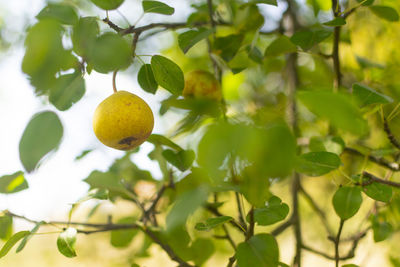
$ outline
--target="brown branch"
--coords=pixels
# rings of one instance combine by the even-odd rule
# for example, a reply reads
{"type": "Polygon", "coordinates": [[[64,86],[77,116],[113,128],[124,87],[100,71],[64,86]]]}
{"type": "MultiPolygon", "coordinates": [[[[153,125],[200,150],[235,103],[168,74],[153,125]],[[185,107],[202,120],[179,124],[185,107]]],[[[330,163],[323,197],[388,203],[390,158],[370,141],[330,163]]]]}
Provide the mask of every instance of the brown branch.
{"type": "Polygon", "coordinates": [[[384,184],[398,188],[400,188],[400,183],[395,182],[387,180],[384,180],[366,171],[365,171],[362,173],[363,177],[366,177],[370,179],[375,182],[379,183],[384,184]]]}
{"type": "MultiPolygon", "coordinates": [[[[347,254],[345,256],[339,257],[339,260],[347,260],[353,258],[355,255],[355,251],[361,239],[365,237],[367,233],[370,228],[367,228],[367,229],[348,239],[351,239],[352,239],[353,243],[347,254]]],[[[315,249],[310,247],[303,244],[302,248],[308,251],[321,256],[330,260],[336,261],[336,257],[330,255],[324,252],[315,249]]],[[[344,239],[343,241],[348,240],[344,239]]]]}
{"type": "Polygon", "coordinates": [[[229,258],[229,261],[227,267],[232,267],[235,261],[236,261],[236,257],[234,256],[233,256],[229,258]]]}
{"type": "Polygon", "coordinates": [[[339,259],[340,261],[339,250],[340,238],[343,228],[343,227],[345,220],[341,219],[340,222],[338,232],[334,242],[335,246],[335,266],[338,267],[339,267],[339,259]]]}
{"type": "Polygon", "coordinates": [[[235,197],[237,205],[238,212],[239,216],[239,222],[243,228],[247,231],[247,224],[244,218],[245,218],[241,203],[240,198],[240,196],[238,192],[235,192],[235,197]]]}
{"type": "Polygon", "coordinates": [[[275,237],[282,233],[283,232],[288,228],[293,225],[292,216],[291,218],[277,227],[273,230],[271,231],[271,235],[275,236],[275,237]]]}
{"type": "Polygon", "coordinates": [[[300,186],[300,191],[319,217],[326,230],[329,235],[332,235],[332,231],[329,226],[326,216],[325,212],[320,208],[314,200],[305,190],[303,186],[300,186]]]}
{"type": "Polygon", "coordinates": [[[387,120],[385,116],[383,119],[384,126],[384,130],[386,133],[388,138],[392,145],[396,147],[398,149],[400,149],[400,143],[393,134],[390,128],[387,120]]]}
{"type": "MultiPolygon", "coordinates": [[[[48,222],[43,222],[43,224],[52,225],[70,225],[83,226],[95,228],[100,228],[95,230],[87,230],[77,229],[77,233],[89,234],[110,231],[114,230],[129,229],[140,229],[144,233],[162,248],[169,256],[173,260],[180,264],[180,266],[187,267],[193,267],[174,253],[173,249],[169,245],[162,242],[156,235],[156,234],[146,227],[135,223],[131,224],[111,224],[113,223],[100,224],[77,222],[55,221],[50,221],[48,222]]],[[[18,215],[6,210],[4,213],[5,215],[17,218],[36,224],[40,222],[28,218],[24,216],[18,215]]]]}
{"type": "Polygon", "coordinates": [[[167,188],[171,187],[171,185],[169,184],[164,184],[157,193],[157,194],[151,205],[148,209],[144,211],[141,219],[145,225],[146,221],[150,219],[150,214],[154,213],[156,207],[158,203],[162,197],[164,193],[167,188]]]}
{"type": "Polygon", "coordinates": [[[222,226],[222,227],[225,233],[225,237],[229,242],[234,250],[236,251],[236,245],[231,236],[228,230],[228,229],[224,223],[222,226]]]}
{"type": "Polygon", "coordinates": [[[108,17],[107,17],[103,19],[103,23],[104,22],[109,25],[109,27],[113,29],[114,30],[119,33],[123,31],[124,29],[120,27],[111,21],[110,21],[108,17]]]}
{"type": "Polygon", "coordinates": [[[359,151],[353,148],[345,147],[347,148],[344,148],[343,152],[347,152],[355,155],[363,157],[367,157],[368,160],[388,169],[395,172],[400,171],[400,167],[398,163],[392,162],[389,161],[384,158],[372,156],[373,155],[365,155],[359,151]]]}
{"type": "Polygon", "coordinates": [[[254,220],[254,209],[253,206],[249,212],[249,226],[246,233],[246,239],[245,239],[246,241],[250,239],[254,234],[255,221],[254,220]]]}

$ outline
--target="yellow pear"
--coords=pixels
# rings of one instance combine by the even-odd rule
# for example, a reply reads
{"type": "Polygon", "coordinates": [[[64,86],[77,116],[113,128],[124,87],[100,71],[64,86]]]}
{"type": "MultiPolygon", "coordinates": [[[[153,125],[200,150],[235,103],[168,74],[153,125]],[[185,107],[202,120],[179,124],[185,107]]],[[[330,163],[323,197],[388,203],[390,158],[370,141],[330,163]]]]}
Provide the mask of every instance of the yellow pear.
{"type": "Polygon", "coordinates": [[[93,128],[96,136],[104,145],[121,150],[130,150],[142,144],[150,135],[153,129],[154,123],[154,116],[148,104],[142,99],[136,95],[126,91],[119,91],[114,93],[99,104],[95,111],[93,119],[93,128]]]}
{"type": "Polygon", "coordinates": [[[214,75],[206,71],[202,70],[195,70],[190,72],[185,75],[185,86],[182,95],[187,98],[194,97],[194,98],[209,99],[220,101],[222,97],[222,93],[219,82],[216,79],[214,75]]]}

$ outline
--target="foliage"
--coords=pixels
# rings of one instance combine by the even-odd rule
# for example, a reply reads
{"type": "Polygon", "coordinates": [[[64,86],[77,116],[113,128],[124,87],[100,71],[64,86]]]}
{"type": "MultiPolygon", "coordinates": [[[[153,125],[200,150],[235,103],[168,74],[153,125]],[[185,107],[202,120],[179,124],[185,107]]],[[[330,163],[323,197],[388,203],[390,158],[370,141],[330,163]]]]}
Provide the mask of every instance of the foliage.
{"type": "MultiPolygon", "coordinates": [[[[162,178],[134,164],[131,157],[139,149],[126,152],[105,171],[94,170],[83,181],[90,186],[88,194],[73,204],[69,216],[84,200],[95,199],[114,202],[124,199],[136,207],[137,213],[107,222],[52,222],[34,221],[7,210],[0,215],[0,238],[7,240],[0,252],[3,258],[19,240],[18,253],[44,224],[62,225],[56,244],[59,251],[66,257],[80,257],[74,246],[80,234],[110,232],[110,244],[117,248],[129,247],[134,241],[141,240],[141,250],[134,255],[148,256],[149,246],[157,245],[180,266],[202,266],[212,257],[226,257],[227,266],[287,266],[280,257],[283,248],[275,238],[289,227],[294,229],[294,245],[293,266],[301,266],[304,249],[333,261],[338,266],[342,258],[349,259],[355,256],[358,243],[371,231],[375,242],[382,242],[400,230],[398,178],[395,173],[399,171],[398,111],[400,96],[398,77],[400,55],[396,50],[400,41],[398,25],[400,4],[389,1],[335,1],[311,0],[306,3],[291,0],[237,1],[218,0],[195,1],[185,22],[168,22],[178,7],[158,1],[139,1],[144,13],[136,18],[158,14],[150,24],[123,28],[121,23],[110,20],[108,13],[124,5],[124,0],[91,0],[90,8],[101,8],[105,18],[88,16],[87,9],[69,3],[50,3],[41,10],[26,34],[22,70],[27,76],[37,96],[54,106],[57,111],[42,111],[33,115],[22,134],[19,147],[20,159],[24,170],[0,177],[0,194],[12,194],[29,188],[25,176],[39,170],[44,158],[55,155],[63,136],[63,124],[59,117],[60,112],[66,112],[86,94],[85,78],[94,71],[113,76],[114,87],[116,74],[134,68],[137,74],[137,82],[144,92],[154,95],[164,89],[158,119],[163,121],[168,113],[177,113],[182,119],[171,124],[172,134],[152,134],[147,140],[153,147],[147,158],[158,163],[162,178]],[[194,69],[202,69],[213,72],[223,91],[224,99],[182,98],[186,73],[194,69]],[[307,204],[321,221],[313,223],[324,225],[328,236],[336,249],[326,253],[312,246],[303,228],[310,227],[314,232],[312,223],[302,223],[307,204]],[[166,31],[175,31],[174,43],[162,51],[152,51],[146,40],[166,31]],[[341,246],[343,228],[351,221],[360,221],[362,227],[351,233],[345,232],[354,245],[346,256],[341,246]],[[330,186],[314,188],[321,198],[330,200],[326,207],[308,193],[311,181],[320,181],[330,186]],[[276,6],[286,8],[275,28],[269,28],[271,18],[265,15],[264,10],[278,10],[276,6]],[[31,231],[21,231],[13,234],[13,221],[16,217],[35,224],[31,231]],[[146,197],[140,189],[144,182],[154,188],[153,195],[146,197]],[[332,232],[330,225],[333,220],[339,221],[337,233],[332,232]],[[328,216],[329,209],[336,212],[336,218],[328,216]],[[290,187],[290,198],[282,193],[290,187]],[[142,56],[138,50],[148,52],[142,56]]],[[[92,151],[87,149],[75,159],[81,159],[92,151]]],[[[391,262],[396,266],[397,259],[389,255],[391,262]]],[[[140,266],[128,258],[130,266],[140,266]]]]}

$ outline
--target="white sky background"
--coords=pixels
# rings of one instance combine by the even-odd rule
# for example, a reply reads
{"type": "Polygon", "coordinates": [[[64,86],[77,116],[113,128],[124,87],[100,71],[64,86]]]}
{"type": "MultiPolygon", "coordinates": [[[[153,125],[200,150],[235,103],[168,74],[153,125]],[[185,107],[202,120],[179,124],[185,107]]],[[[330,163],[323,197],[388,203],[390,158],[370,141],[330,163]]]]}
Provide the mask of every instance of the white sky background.
{"type": "MultiPolygon", "coordinates": [[[[82,100],[67,111],[61,112],[46,103],[45,99],[35,97],[34,91],[26,77],[21,70],[21,64],[24,50],[21,42],[13,45],[9,51],[0,55],[0,176],[10,174],[23,169],[19,160],[18,147],[20,138],[32,115],[43,110],[53,110],[58,114],[64,124],[64,134],[62,143],[58,150],[44,161],[38,171],[25,175],[29,185],[29,189],[15,194],[8,195],[0,194],[0,210],[8,209],[16,213],[38,220],[54,218],[65,219],[71,203],[84,196],[89,186],[82,181],[93,169],[106,170],[115,158],[123,155],[123,153],[104,146],[96,139],[92,130],[92,116],[97,105],[112,93],[111,74],[105,75],[93,72],[90,76],[86,76],[86,93],[82,100]],[[97,149],[80,161],[73,161],[83,150],[93,148],[97,149]]],[[[34,16],[44,7],[44,0],[20,0],[16,1],[0,0],[0,17],[8,26],[10,36],[16,36],[23,31],[23,21],[35,22],[34,16]]],[[[172,125],[170,120],[162,120],[158,117],[159,101],[165,97],[165,93],[160,89],[155,96],[146,93],[137,85],[136,76],[128,77],[130,71],[125,74],[121,73],[117,76],[117,86],[119,90],[127,90],[140,96],[150,105],[155,115],[155,126],[154,133],[162,133],[172,125]]],[[[186,18],[190,11],[187,1],[183,0],[167,1],[162,1],[175,7],[176,12],[172,17],[153,14],[146,15],[138,25],[143,25],[150,22],[175,21],[181,21],[186,18]]],[[[156,164],[148,159],[146,155],[151,150],[152,146],[146,143],[140,147],[142,152],[134,156],[134,161],[140,168],[151,170],[156,177],[161,177],[156,164]]],[[[133,24],[142,12],[139,1],[127,1],[119,9],[133,24]]],[[[161,40],[153,38],[151,53],[157,53],[160,48],[166,47],[170,40],[165,36],[161,40]]],[[[262,5],[265,13],[265,7],[278,16],[283,7],[278,8],[262,5]]],[[[121,18],[117,12],[112,11],[109,18],[121,18]]],[[[105,12],[94,8],[101,19],[105,16],[105,12]]]]}

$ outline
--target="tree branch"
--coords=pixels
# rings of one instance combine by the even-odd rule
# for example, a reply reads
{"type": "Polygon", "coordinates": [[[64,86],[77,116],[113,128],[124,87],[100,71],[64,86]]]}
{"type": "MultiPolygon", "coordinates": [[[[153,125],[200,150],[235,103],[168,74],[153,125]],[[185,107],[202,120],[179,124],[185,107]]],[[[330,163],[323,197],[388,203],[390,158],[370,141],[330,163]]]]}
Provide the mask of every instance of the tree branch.
{"type": "Polygon", "coordinates": [[[393,134],[388,124],[386,117],[384,117],[383,120],[384,126],[384,130],[386,133],[388,138],[392,145],[396,147],[396,148],[400,150],[400,143],[393,134]]]}
{"type": "Polygon", "coordinates": [[[253,206],[249,212],[249,226],[247,230],[246,237],[246,241],[250,239],[254,234],[255,221],[254,220],[254,209],[253,206]]]}
{"type": "Polygon", "coordinates": [[[277,236],[283,232],[288,228],[293,225],[292,216],[291,218],[277,227],[273,230],[271,231],[271,235],[276,236],[277,236]]]}
{"type": "Polygon", "coordinates": [[[398,188],[400,188],[400,183],[395,182],[387,180],[384,180],[366,171],[365,171],[362,173],[363,177],[366,177],[370,179],[375,182],[379,183],[384,184],[398,188]]]}
{"type": "Polygon", "coordinates": [[[355,155],[360,156],[365,158],[365,157],[372,162],[373,162],[381,166],[391,170],[395,172],[400,171],[400,166],[399,164],[394,162],[390,162],[384,158],[377,157],[370,155],[365,155],[361,152],[353,148],[345,147],[347,148],[344,148],[343,152],[347,152],[352,154],[355,155]]]}
{"type": "MultiPolygon", "coordinates": [[[[77,222],[55,221],[51,221],[47,222],[44,222],[44,224],[51,225],[72,225],[90,227],[95,228],[99,228],[95,230],[87,230],[77,229],[77,233],[89,234],[110,231],[114,230],[129,229],[139,229],[150,238],[164,250],[169,256],[172,260],[180,264],[180,266],[187,267],[193,267],[174,253],[173,249],[169,245],[162,242],[156,235],[156,234],[146,227],[135,223],[131,224],[115,224],[109,223],[105,224],[89,223],[77,222]]],[[[6,210],[4,214],[8,216],[18,218],[36,224],[40,222],[28,218],[24,216],[18,215],[6,210]]]]}
{"type": "Polygon", "coordinates": [[[338,267],[339,267],[339,262],[340,258],[339,253],[339,248],[340,238],[343,228],[343,227],[345,220],[341,219],[340,222],[338,231],[337,235],[335,239],[335,266],[338,267]]]}

